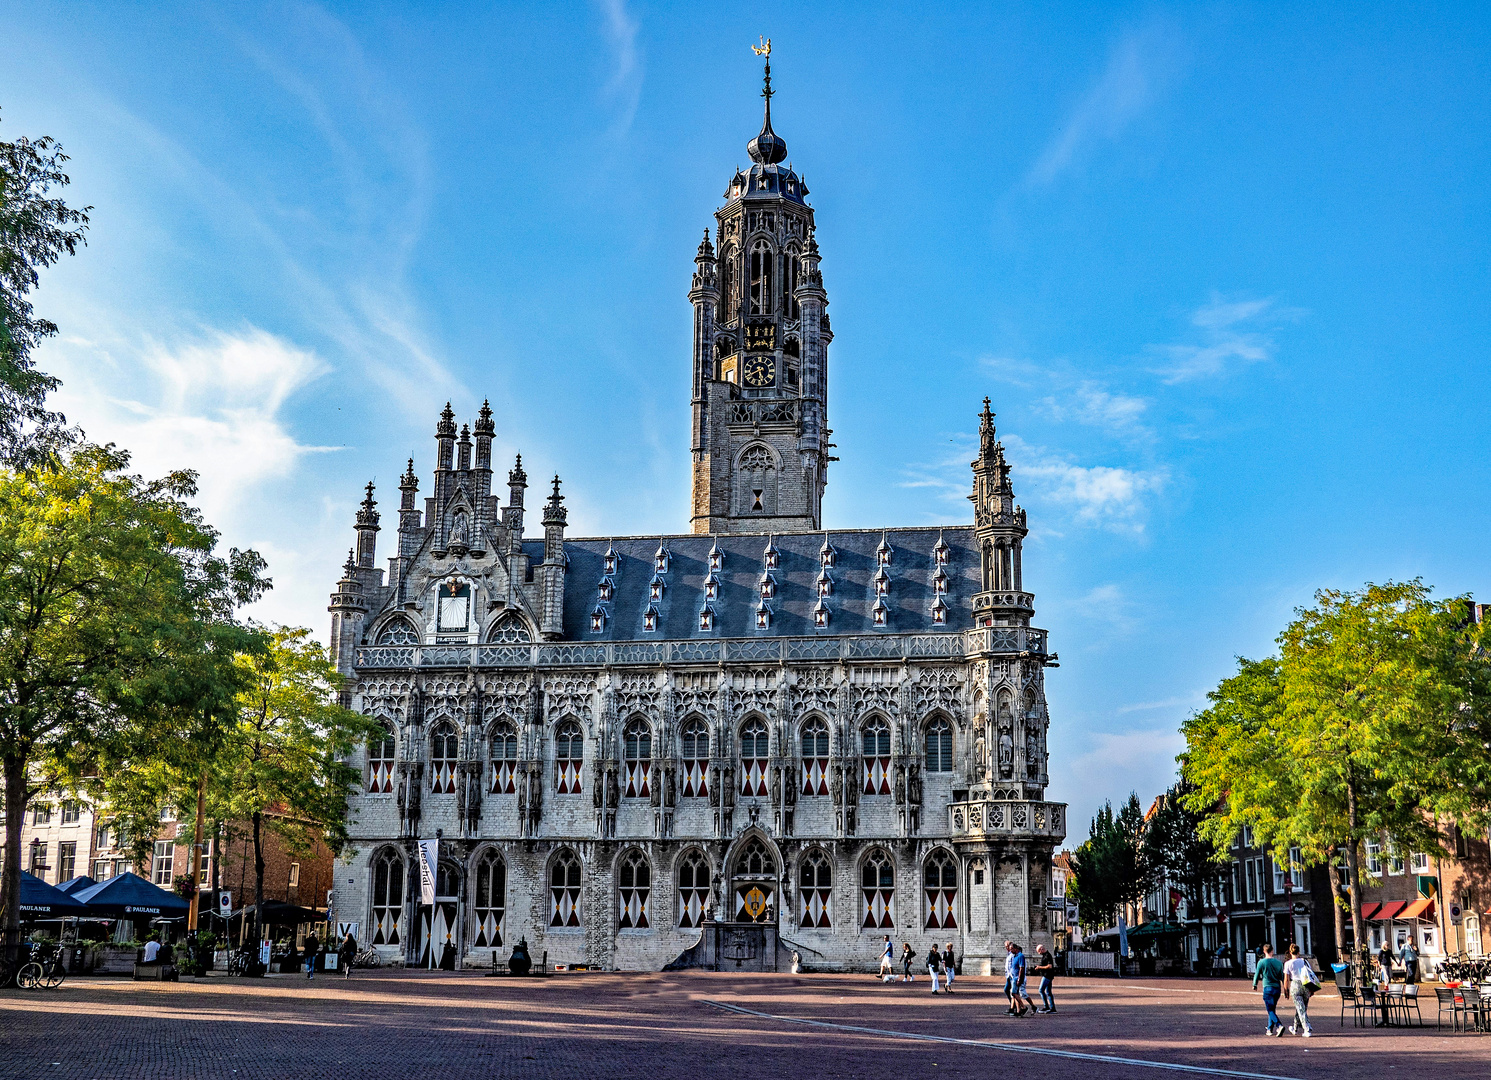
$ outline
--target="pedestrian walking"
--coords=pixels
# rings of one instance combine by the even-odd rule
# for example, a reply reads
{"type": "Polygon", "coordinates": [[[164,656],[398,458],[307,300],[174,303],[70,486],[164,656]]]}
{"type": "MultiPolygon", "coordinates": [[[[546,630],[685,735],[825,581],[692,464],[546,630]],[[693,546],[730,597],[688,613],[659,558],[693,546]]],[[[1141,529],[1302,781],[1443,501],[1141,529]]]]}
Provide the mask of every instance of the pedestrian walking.
{"type": "Polygon", "coordinates": [[[1284,981],[1283,992],[1292,1000],[1296,1015],[1295,1023],[1289,1029],[1291,1034],[1298,1034],[1305,1038],[1312,1037],[1313,1032],[1308,1017],[1308,1003],[1311,996],[1321,985],[1319,978],[1302,955],[1297,944],[1291,943],[1287,949],[1288,960],[1283,964],[1284,981]]]}
{"type": "Polygon", "coordinates": [[[902,982],[914,982],[914,977],[912,970],[912,966],[914,962],[914,954],[908,941],[903,943],[903,947],[901,956],[903,973],[902,978],[902,982]]]}
{"type": "Polygon", "coordinates": [[[308,980],[313,978],[315,963],[319,950],[319,940],[313,931],[305,937],[303,945],[303,953],[307,976],[308,980]]]}
{"type": "Polygon", "coordinates": [[[1006,951],[1004,992],[1009,1002],[1007,1014],[1012,1015],[1016,1014],[1017,1000],[1015,994],[1015,955],[1013,942],[1006,940],[1003,945],[1006,951]]]}
{"type": "Polygon", "coordinates": [[[934,942],[930,947],[926,959],[927,968],[932,984],[932,992],[934,996],[939,990],[939,976],[942,965],[941,957],[934,942]]]}
{"type": "Polygon", "coordinates": [[[1256,991],[1262,983],[1262,996],[1267,1015],[1268,1022],[1265,1034],[1271,1036],[1282,1036],[1283,1026],[1277,1015],[1276,1009],[1281,993],[1284,976],[1284,966],[1274,955],[1274,951],[1271,945],[1265,944],[1262,948],[1264,958],[1256,965],[1253,987],[1256,991]]]}
{"type": "Polygon", "coordinates": [[[1418,954],[1411,938],[1403,944],[1399,957],[1405,969],[1405,983],[1415,984],[1419,981],[1417,964],[1418,954]]]}
{"type": "Polygon", "coordinates": [[[952,993],[956,965],[952,942],[948,942],[942,954],[942,958],[945,981],[945,992],[952,993]]]}
{"type": "Polygon", "coordinates": [[[1380,975],[1380,982],[1385,986],[1391,982],[1392,967],[1394,955],[1385,936],[1377,957],[1380,975]]]}
{"type": "Polygon", "coordinates": [[[1038,945],[1034,964],[1030,972],[1040,978],[1039,989],[1042,1005],[1039,1011],[1046,1013],[1054,1013],[1056,1009],[1052,987],[1055,970],[1054,956],[1046,950],[1045,945],[1038,945]]]}
{"type": "Polygon", "coordinates": [[[350,928],[340,944],[338,952],[339,963],[343,970],[344,978],[350,978],[357,953],[357,942],[350,928]]]}
{"type": "Polygon", "coordinates": [[[1019,1006],[1018,1015],[1023,1016],[1033,1016],[1036,1012],[1035,1004],[1028,994],[1027,985],[1028,961],[1019,944],[1012,945],[1015,955],[1015,962],[1014,995],[1019,1006]]]}
{"type": "Polygon", "coordinates": [[[885,934],[880,961],[880,978],[884,981],[890,981],[893,975],[893,944],[890,936],[885,934]]]}

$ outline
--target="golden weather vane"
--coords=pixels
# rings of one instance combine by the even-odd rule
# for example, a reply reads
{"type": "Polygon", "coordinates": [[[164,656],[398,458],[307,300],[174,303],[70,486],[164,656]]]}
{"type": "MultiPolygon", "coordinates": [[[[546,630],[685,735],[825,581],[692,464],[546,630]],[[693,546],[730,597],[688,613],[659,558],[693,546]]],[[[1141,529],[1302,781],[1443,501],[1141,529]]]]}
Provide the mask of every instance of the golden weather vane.
{"type": "Polygon", "coordinates": [[[751,46],[754,53],[759,56],[769,59],[771,48],[771,40],[758,35],[758,39],[761,43],[755,46],[751,46]]]}

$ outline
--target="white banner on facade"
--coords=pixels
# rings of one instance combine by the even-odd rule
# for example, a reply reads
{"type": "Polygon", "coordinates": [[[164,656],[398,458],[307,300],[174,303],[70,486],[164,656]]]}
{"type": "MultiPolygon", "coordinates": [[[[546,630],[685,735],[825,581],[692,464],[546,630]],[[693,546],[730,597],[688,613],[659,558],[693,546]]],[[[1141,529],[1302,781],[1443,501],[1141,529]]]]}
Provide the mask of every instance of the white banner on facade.
{"type": "Polygon", "coordinates": [[[435,903],[435,874],[438,861],[439,839],[420,840],[420,876],[421,902],[428,907],[435,903]]]}

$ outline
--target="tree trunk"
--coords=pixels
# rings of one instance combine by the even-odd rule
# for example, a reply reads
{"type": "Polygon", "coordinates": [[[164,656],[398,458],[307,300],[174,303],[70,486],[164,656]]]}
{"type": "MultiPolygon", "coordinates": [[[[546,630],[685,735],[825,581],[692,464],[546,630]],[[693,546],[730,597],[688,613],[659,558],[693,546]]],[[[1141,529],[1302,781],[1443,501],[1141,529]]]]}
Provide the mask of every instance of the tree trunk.
{"type": "Polygon", "coordinates": [[[1358,968],[1358,986],[1364,985],[1368,973],[1367,948],[1362,911],[1360,871],[1357,846],[1358,840],[1358,823],[1355,785],[1348,779],[1346,784],[1348,839],[1345,849],[1347,872],[1347,882],[1353,929],[1353,960],[1358,968]]]}
{"type": "Polygon", "coordinates": [[[264,929],[263,914],[265,862],[262,847],[262,812],[256,810],[252,816],[252,829],[255,863],[255,918],[256,932],[259,936],[257,940],[262,941],[264,929]]]}
{"type": "Polygon", "coordinates": [[[0,895],[3,899],[3,957],[13,964],[18,958],[20,938],[19,915],[19,901],[21,862],[21,846],[20,841],[27,800],[27,773],[25,760],[19,756],[7,755],[4,760],[5,808],[5,845],[3,875],[0,879],[0,895]]]}
{"type": "Polygon", "coordinates": [[[188,916],[188,932],[194,934],[198,928],[201,887],[198,877],[205,825],[205,788],[207,780],[207,774],[204,768],[199,782],[193,838],[189,866],[189,870],[195,887],[191,898],[188,916]]]}
{"type": "Polygon", "coordinates": [[[1344,924],[1345,916],[1341,901],[1341,882],[1335,864],[1335,858],[1340,849],[1332,847],[1327,854],[1327,858],[1324,868],[1329,881],[1337,957],[1337,962],[1348,962],[1345,949],[1344,924]]]}

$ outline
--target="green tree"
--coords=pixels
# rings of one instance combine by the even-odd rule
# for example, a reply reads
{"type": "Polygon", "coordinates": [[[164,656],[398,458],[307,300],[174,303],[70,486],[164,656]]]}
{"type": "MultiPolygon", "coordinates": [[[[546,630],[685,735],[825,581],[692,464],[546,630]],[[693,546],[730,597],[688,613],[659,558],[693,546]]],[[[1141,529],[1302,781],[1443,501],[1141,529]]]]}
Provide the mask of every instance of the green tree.
{"type": "Polygon", "coordinates": [[[1079,904],[1081,925],[1085,928],[1112,926],[1124,905],[1141,902],[1153,882],[1153,868],[1144,844],[1146,829],[1144,813],[1136,794],[1132,794],[1116,814],[1110,802],[1106,802],[1091,822],[1089,839],[1079,846],[1072,858],[1073,883],[1069,886],[1079,904]]]}
{"type": "Polygon", "coordinates": [[[1468,600],[1433,601],[1421,581],[1368,585],[1359,592],[1320,591],[1314,607],[1301,610],[1279,638],[1280,656],[1259,661],[1240,659],[1238,671],[1209,694],[1210,706],[1182,725],[1188,746],[1181,760],[1183,775],[1195,788],[1184,800],[1191,810],[1208,814],[1200,830],[1219,846],[1225,846],[1245,824],[1281,860],[1296,845],[1309,866],[1344,862],[1354,940],[1359,946],[1366,940],[1361,914],[1362,844],[1385,835],[1402,848],[1443,853],[1435,814],[1483,829],[1491,802],[1491,671],[1479,626],[1469,617],[1468,600]]]}
{"type": "Polygon", "coordinates": [[[203,716],[201,702],[229,679],[228,662],[247,643],[233,612],[268,588],[261,558],[252,551],[216,555],[217,535],[189,502],[196,492],[193,473],[179,472],[150,483],[128,473],[129,456],[118,449],[84,444],[64,453],[54,466],[24,472],[0,469],[0,766],[4,772],[6,846],[0,888],[7,950],[18,944],[21,822],[27,803],[37,790],[170,753],[183,735],[182,718],[203,716]]]}
{"type": "Polygon", "coordinates": [[[1179,890],[1187,902],[1188,910],[1199,917],[1207,890],[1218,887],[1229,872],[1228,854],[1200,830],[1207,814],[1192,809],[1186,801],[1194,790],[1189,781],[1182,779],[1162,796],[1154,814],[1149,819],[1144,841],[1145,853],[1156,879],[1162,879],[1179,890]]]}
{"type": "Polygon", "coordinates": [[[0,465],[31,466],[51,455],[62,441],[62,417],[45,409],[45,395],[57,386],[57,379],[36,370],[31,352],[40,340],[58,333],[55,323],[35,316],[27,294],[39,283],[38,269],[53,265],[64,251],[71,256],[84,241],[91,208],[74,209],[49,193],[70,183],[61,166],[69,159],[49,136],[33,140],[24,137],[14,142],[0,142],[0,465]]]}
{"type": "Polygon", "coordinates": [[[267,650],[238,657],[245,684],[238,696],[236,718],[209,774],[208,795],[214,819],[248,822],[254,850],[256,922],[263,927],[264,831],[274,831],[294,849],[304,850],[317,836],[337,854],[346,846],[350,797],[360,782],[360,772],[343,760],[360,743],[382,729],[376,721],[338,704],[343,681],[324,650],[304,628],[278,628],[269,631],[267,650]]]}

